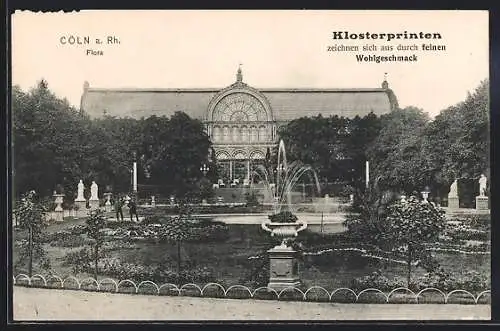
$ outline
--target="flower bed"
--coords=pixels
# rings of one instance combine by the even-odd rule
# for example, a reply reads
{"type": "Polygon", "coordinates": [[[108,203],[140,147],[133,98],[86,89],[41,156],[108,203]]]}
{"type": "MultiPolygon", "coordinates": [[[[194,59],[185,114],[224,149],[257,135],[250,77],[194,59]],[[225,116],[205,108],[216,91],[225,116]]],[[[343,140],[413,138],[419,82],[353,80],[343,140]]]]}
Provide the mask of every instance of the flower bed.
{"type": "MultiPolygon", "coordinates": [[[[423,276],[413,279],[410,285],[410,289],[414,291],[420,291],[426,288],[437,288],[443,291],[452,291],[456,289],[462,289],[471,292],[480,292],[490,287],[490,280],[486,277],[475,271],[468,271],[459,276],[452,276],[441,270],[434,273],[427,273],[423,276]]],[[[385,291],[389,291],[394,288],[407,287],[405,279],[401,277],[395,277],[390,279],[382,274],[379,270],[370,275],[357,278],[352,281],[351,288],[355,290],[361,290],[369,288],[376,288],[385,291]]]]}
{"type": "MultiPolygon", "coordinates": [[[[139,240],[150,239],[159,239],[164,228],[168,228],[169,222],[173,219],[168,217],[147,216],[142,223],[128,222],[117,222],[109,223],[107,228],[103,230],[104,234],[110,238],[139,240]]],[[[219,241],[225,241],[228,237],[228,226],[222,222],[216,222],[209,220],[192,219],[187,230],[189,232],[187,237],[193,239],[186,239],[206,242],[219,241]]]]}

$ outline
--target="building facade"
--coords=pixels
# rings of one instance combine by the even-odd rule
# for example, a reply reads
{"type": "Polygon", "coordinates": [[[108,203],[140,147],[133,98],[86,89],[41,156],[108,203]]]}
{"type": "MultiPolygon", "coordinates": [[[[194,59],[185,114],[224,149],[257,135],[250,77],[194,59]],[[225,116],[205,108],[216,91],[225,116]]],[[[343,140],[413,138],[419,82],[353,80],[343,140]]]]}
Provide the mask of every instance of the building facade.
{"type": "Polygon", "coordinates": [[[398,106],[396,97],[384,78],[381,88],[337,89],[293,88],[254,88],[243,82],[243,75],[240,67],[234,83],[224,88],[190,89],[115,89],[91,88],[85,81],[81,104],[81,110],[93,117],[109,116],[138,118],[153,116],[169,116],[178,111],[183,111],[191,117],[203,121],[207,133],[212,141],[218,163],[223,169],[221,176],[225,183],[236,180],[241,183],[248,181],[253,168],[264,160],[267,150],[277,144],[277,133],[282,126],[294,119],[319,115],[328,116],[335,115],[349,117],[364,116],[372,112],[377,115],[387,113],[398,106]]]}

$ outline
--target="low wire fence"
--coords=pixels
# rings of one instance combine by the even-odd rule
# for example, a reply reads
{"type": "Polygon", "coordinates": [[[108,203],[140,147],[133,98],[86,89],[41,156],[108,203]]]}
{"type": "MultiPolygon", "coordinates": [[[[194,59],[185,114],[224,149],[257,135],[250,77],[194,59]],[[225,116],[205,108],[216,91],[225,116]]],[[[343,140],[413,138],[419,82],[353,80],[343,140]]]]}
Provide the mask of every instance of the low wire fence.
{"type": "Polygon", "coordinates": [[[417,292],[405,287],[401,287],[386,291],[375,288],[368,288],[356,291],[350,288],[339,288],[329,291],[322,286],[302,287],[288,287],[279,291],[266,287],[261,287],[254,289],[241,285],[224,286],[214,282],[201,285],[190,283],[179,285],[170,283],[158,284],[150,280],[145,280],[137,283],[130,279],[118,280],[106,278],[100,280],[90,277],[79,279],[73,276],[69,276],[63,279],[56,275],[46,275],[36,274],[31,277],[25,274],[19,274],[13,278],[14,286],[91,291],[143,295],[178,296],[217,298],[298,301],[347,303],[391,303],[420,304],[431,303],[454,304],[491,304],[491,290],[485,290],[474,294],[466,290],[458,289],[446,292],[432,287],[422,289],[417,292]]]}

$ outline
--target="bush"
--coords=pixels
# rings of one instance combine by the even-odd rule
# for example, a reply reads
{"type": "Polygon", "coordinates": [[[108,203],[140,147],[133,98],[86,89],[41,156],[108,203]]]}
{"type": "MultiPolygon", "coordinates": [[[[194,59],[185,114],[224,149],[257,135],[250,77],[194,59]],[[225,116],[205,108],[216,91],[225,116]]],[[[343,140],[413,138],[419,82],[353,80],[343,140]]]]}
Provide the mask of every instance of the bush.
{"type": "Polygon", "coordinates": [[[298,219],[296,215],[289,211],[282,211],[282,212],[268,216],[271,222],[284,223],[293,223],[297,221],[298,219]]]}
{"type": "Polygon", "coordinates": [[[267,286],[269,279],[269,259],[266,251],[262,251],[257,257],[250,259],[247,258],[243,263],[247,272],[238,282],[244,285],[255,288],[267,286]]]}
{"type": "Polygon", "coordinates": [[[229,235],[229,231],[228,227],[225,223],[221,222],[216,222],[209,220],[200,220],[193,224],[190,230],[192,234],[189,241],[193,241],[197,242],[201,241],[206,242],[213,242],[224,241],[228,239],[229,235]]]}
{"type": "Polygon", "coordinates": [[[94,260],[88,248],[84,248],[74,252],[67,253],[63,259],[62,266],[67,266],[71,267],[74,274],[86,272],[92,272],[93,270],[90,263],[94,260]]]}

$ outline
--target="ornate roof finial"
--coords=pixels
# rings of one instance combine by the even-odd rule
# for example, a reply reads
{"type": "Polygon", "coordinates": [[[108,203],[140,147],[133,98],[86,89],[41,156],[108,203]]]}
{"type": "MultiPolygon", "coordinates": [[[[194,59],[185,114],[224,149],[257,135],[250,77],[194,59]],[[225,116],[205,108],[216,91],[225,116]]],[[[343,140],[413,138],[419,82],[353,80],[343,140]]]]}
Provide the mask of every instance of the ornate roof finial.
{"type": "Polygon", "coordinates": [[[382,83],[382,88],[384,89],[388,89],[389,87],[389,85],[387,81],[387,73],[384,73],[384,81],[382,83]]]}
{"type": "Polygon", "coordinates": [[[239,67],[237,73],[237,82],[242,82],[243,77],[242,74],[241,65],[242,65],[240,62],[239,67]]]}

